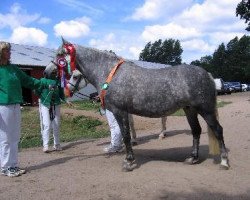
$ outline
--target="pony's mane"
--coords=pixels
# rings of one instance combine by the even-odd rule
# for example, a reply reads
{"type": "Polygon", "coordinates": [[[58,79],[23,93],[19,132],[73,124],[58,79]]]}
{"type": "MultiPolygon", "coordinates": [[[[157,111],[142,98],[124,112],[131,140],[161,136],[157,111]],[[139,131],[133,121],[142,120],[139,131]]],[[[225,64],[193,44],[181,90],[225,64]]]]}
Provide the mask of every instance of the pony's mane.
{"type": "MultiPolygon", "coordinates": [[[[89,47],[85,47],[81,45],[79,45],[73,44],[76,46],[80,46],[78,47],[84,48],[88,50],[96,52],[98,54],[102,54],[107,56],[108,57],[117,59],[121,58],[120,56],[116,55],[116,53],[111,50],[110,51],[106,50],[100,50],[95,48],[89,47]]],[[[56,55],[63,55],[65,53],[63,49],[63,46],[61,45],[56,52],[56,55]]]]}
{"type": "Polygon", "coordinates": [[[113,51],[104,50],[100,50],[95,48],[90,47],[86,47],[79,45],[78,46],[84,47],[84,48],[89,50],[92,51],[96,52],[98,54],[102,54],[108,56],[106,57],[114,58],[118,58],[119,60],[120,56],[116,55],[113,51]]]}

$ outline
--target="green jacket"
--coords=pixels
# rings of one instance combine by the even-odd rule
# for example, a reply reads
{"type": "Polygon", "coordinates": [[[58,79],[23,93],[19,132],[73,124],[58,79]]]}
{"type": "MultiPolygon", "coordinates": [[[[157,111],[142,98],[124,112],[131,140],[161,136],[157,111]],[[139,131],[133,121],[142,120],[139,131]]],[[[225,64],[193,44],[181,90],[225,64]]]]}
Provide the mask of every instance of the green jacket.
{"type": "MultiPolygon", "coordinates": [[[[36,90],[35,91],[35,95],[36,93],[39,97],[41,101],[41,103],[47,107],[48,107],[52,105],[59,105],[61,104],[61,100],[65,101],[64,91],[62,87],[61,89],[60,83],[61,82],[57,81],[56,82],[57,87],[53,90],[45,89],[47,88],[40,88],[36,90]]],[[[40,80],[45,81],[54,81],[54,80],[43,78],[40,80]]]]}
{"type": "Polygon", "coordinates": [[[22,87],[33,89],[44,88],[48,88],[50,84],[51,85],[55,85],[56,83],[55,81],[51,82],[49,82],[45,80],[39,80],[29,76],[15,65],[0,65],[0,105],[2,105],[19,104],[23,102],[22,91],[22,87]]]}

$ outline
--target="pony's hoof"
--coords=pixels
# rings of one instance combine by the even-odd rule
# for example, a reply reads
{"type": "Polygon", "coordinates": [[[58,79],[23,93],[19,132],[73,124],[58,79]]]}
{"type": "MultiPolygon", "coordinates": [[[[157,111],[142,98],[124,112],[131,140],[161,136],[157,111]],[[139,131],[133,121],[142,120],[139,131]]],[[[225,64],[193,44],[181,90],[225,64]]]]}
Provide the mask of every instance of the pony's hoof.
{"type": "Polygon", "coordinates": [[[125,159],[123,162],[123,169],[122,167],[123,171],[128,172],[129,171],[133,171],[133,168],[134,170],[137,166],[137,163],[136,165],[135,160],[131,161],[129,161],[125,159]]]}
{"type": "Polygon", "coordinates": [[[185,162],[187,164],[191,164],[189,165],[197,164],[199,161],[198,157],[195,157],[191,156],[187,158],[186,157],[185,162]]]}
{"type": "Polygon", "coordinates": [[[165,134],[164,133],[160,133],[162,134],[159,134],[159,139],[164,139],[165,138],[165,134]]]}
{"type": "Polygon", "coordinates": [[[133,141],[131,142],[132,146],[135,146],[139,144],[135,141],[133,141]]]}
{"type": "Polygon", "coordinates": [[[220,169],[227,170],[230,168],[229,162],[228,159],[222,159],[220,165],[220,169]]]}

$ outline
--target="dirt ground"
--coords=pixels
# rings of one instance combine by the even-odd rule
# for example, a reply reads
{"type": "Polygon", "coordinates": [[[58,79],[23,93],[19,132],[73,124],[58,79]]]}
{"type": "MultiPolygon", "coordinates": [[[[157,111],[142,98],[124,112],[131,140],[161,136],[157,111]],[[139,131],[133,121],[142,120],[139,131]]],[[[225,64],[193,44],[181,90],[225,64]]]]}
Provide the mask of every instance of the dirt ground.
{"type": "MultiPolygon", "coordinates": [[[[250,200],[250,100],[250,92],[219,96],[220,100],[233,102],[219,109],[220,122],[224,129],[224,138],[228,149],[231,169],[222,171],[208,154],[208,140],[205,122],[200,118],[203,130],[201,137],[200,155],[201,163],[196,165],[188,165],[183,162],[191,151],[192,137],[185,117],[168,117],[166,138],[162,140],[157,139],[160,128],[160,119],[152,119],[135,116],[135,123],[139,139],[139,145],[134,147],[134,151],[138,164],[138,168],[131,172],[122,172],[121,167],[125,154],[105,155],[102,150],[109,142],[110,138],[86,140],[63,144],[63,152],[53,152],[46,154],[42,152],[41,148],[33,148],[21,151],[19,155],[21,166],[27,169],[27,174],[16,178],[0,176],[0,200],[12,200],[16,199],[25,200],[46,200],[50,199],[57,200],[83,200],[87,199],[96,200],[123,200],[128,199],[159,200],[163,199],[172,200],[189,200],[198,199],[207,200],[216,199],[225,200],[229,199],[236,200],[250,200]]],[[[105,117],[101,117],[98,113],[80,111],[73,114],[84,114],[97,117],[105,121],[105,117]]],[[[69,113],[74,111],[68,109],[63,111],[69,113]]]]}

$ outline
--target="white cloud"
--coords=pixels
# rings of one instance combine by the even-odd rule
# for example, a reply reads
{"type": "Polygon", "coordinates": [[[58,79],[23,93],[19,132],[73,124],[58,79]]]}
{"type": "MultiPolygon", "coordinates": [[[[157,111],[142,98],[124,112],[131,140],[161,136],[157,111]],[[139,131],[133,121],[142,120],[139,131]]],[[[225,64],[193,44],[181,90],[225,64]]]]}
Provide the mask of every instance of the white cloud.
{"type": "Polygon", "coordinates": [[[147,42],[153,42],[159,39],[163,39],[171,38],[180,40],[182,46],[184,51],[183,54],[183,61],[191,61],[190,58],[194,58],[198,59],[202,56],[211,55],[221,42],[227,43],[236,36],[240,37],[245,34],[246,34],[244,22],[235,16],[235,9],[238,3],[236,0],[206,0],[201,3],[196,3],[191,6],[187,6],[186,8],[175,14],[170,23],[161,19],[169,18],[168,13],[161,17],[157,24],[146,26],[140,36],[147,42]]]}
{"type": "Polygon", "coordinates": [[[35,21],[39,18],[39,14],[35,14],[31,15],[27,14],[26,11],[21,8],[20,4],[16,3],[12,5],[10,9],[10,13],[5,14],[1,14],[0,12],[0,28],[10,27],[12,29],[17,28],[15,27],[23,26],[35,21]]]}
{"type": "Polygon", "coordinates": [[[237,36],[239,37],[237,38],[241,38],[244,34],[241,32],[227,32],[229,33],[221,32],[213,32],[212,34],[211,32],[210,39],[210,43],[215,44],[218,46],[219,45],[222,43],[226,44],[231,40],[237,36]]]}
{"type": "Polygon", "coordinates": [[[236,18],[235,13],[235,9],[238,3],[237,1],[233,0],[223,0],[219,1],[215,0],[207,0],[200,4],[195,4],[189,9],[187,9],[174,19],[175,22],[184,26],[190,26],[198,28],[204,31],[218,30],[222,27],[221,26],[225,27],[226,26],[230,28],[230,30],[232,30],[232,26],[231,28],[232,23],[238,22],[240,20],[236,18]]]}
{"type": "Polygon", "coordinates": [[[33,28],[19,27],[14,29],[12,34],[10,38],[10,41],[14,43],[23,44],[27,44],[34,45],[43,46],[47,43],[47,39],[48,35],[41,30],[39,29],[33,28]]]}
{"type": "Polygon", "coordinates": [[[161,18],[159,17],[165,17],[166,19],[166,16],[171,18],[172,17],[177,13],[189,6],[191,5],[192,1],[193,0],[184,0],[186,1],[178,0],[173,1],[165,0],[146,0],[144,4],[140,7],[136,8],[135,12],[131,15],[133,16],[128,17],[129,19],[138,20],[153,20],[161,18]]]}
{"type": "Polygon", "coordinates": [[[160,16],[161,6],[160,8],[159,3],[164,3],[164,1],[158,0],[147,0],[143,6],[141,7],[136,9],[135,13],[133,14],[131,18],[135,20],[148,19],[156,19],[160,16]]]}
{"type": "Polygon", "coordinates": [[[209,52],[212,53],[216,47],[217,46],[210,45],[206,42],[204,40],[198,39],[192,39],[194,40],[190,40],[182,42],[181,45],[185,51],[199,51],[203,53],[205,52],[205,53],[209,52]]]}
{"type": "Polygon", "coordinates": [[[129,53],[131,54],[131,58],[134,59],[138,60],[140,54],[143,48],[141,48],[137,46],[131,46],[133,47],[129,47],[129,53]]]}
{"type": "Polygon", "coordinates": [[[11,12],[5,15],[0,13],[0,28],[9,27],[10,27],[13,29],[19,26],[24,25],[25,25],[34,21],[38,19],[39,18],[39,14],[29,15],[25,12],[21,13],[18,12],[21,11],[21,8],[19,4],[14,4],[11,8],[11,12]]]}
{"type": "Polygon", "coordinates": [[[81,13],[83,13],[87,14],[87,13],[93,16],[94,15],[98,15],[102,14],[102,11],[91,6],[90,6],[86,3],[80,0],[55,0],[59,3],[64,5],[68,8],[70,8],[77,11],[81,13]]]}
{"type": "Polygon", "coordinates": [[[43,17],[39,19],[38,22],[38,23],[43,24],[49,24],[51,21],[51,19],[46,17],[43,17]]]}
{"type": "Polygon", "coordinates": [[[96,39],[92,39],[89,41],[89,45],[95,48],[102,50],[111,50],[117,54],[118,55],[123,57],[127,59],[138,59],[140,51],[141,51],[143,45],[139,44],[142,42],[137,38],[137,40],[136,40],[134,35],[130,33],[122,33],[118,32],[120,33],[110,33],[103,36],[103,38],[96,39]],[[133,41],[133,46],[129,46],[132,44],[127,41],[133,41]]]}
{"type": "Polygon", "coordinates": [[[118,44],[116,42],[116,38],[114,33],[110,33],[106,35],[105,34],[103,38],[99,39],[92,39],[89,41],[89,45],[96,48],[103,50],[109,50],[107,51],[111,50],[115,52],[116,53],[121,52],[123,48],[118,44]]]}
{"type": "Polygon", "coordinates": [[[66,21],[62,21],[54,26],[54,31],[56,36],[64,36],[68,38],[79,38],[88,35],[90,31],[89,22],[90,24],[90,19],[85,17],[81,17],[83,18],[78,18],[74,20],[66,21]]]}
{"type": "Polygon", "coordinates": [[[172,23],[170,23],[166,25],[160,25],[146,26],[142,34],[143,39],[148,42],[149,41],[154,41],[158,39],[168,39],[166,38],[183,39],[192,38],[200,36],[201,34],[199,31],[194,28],[190,27],[183,27],[179,25],[172,23]]]}

